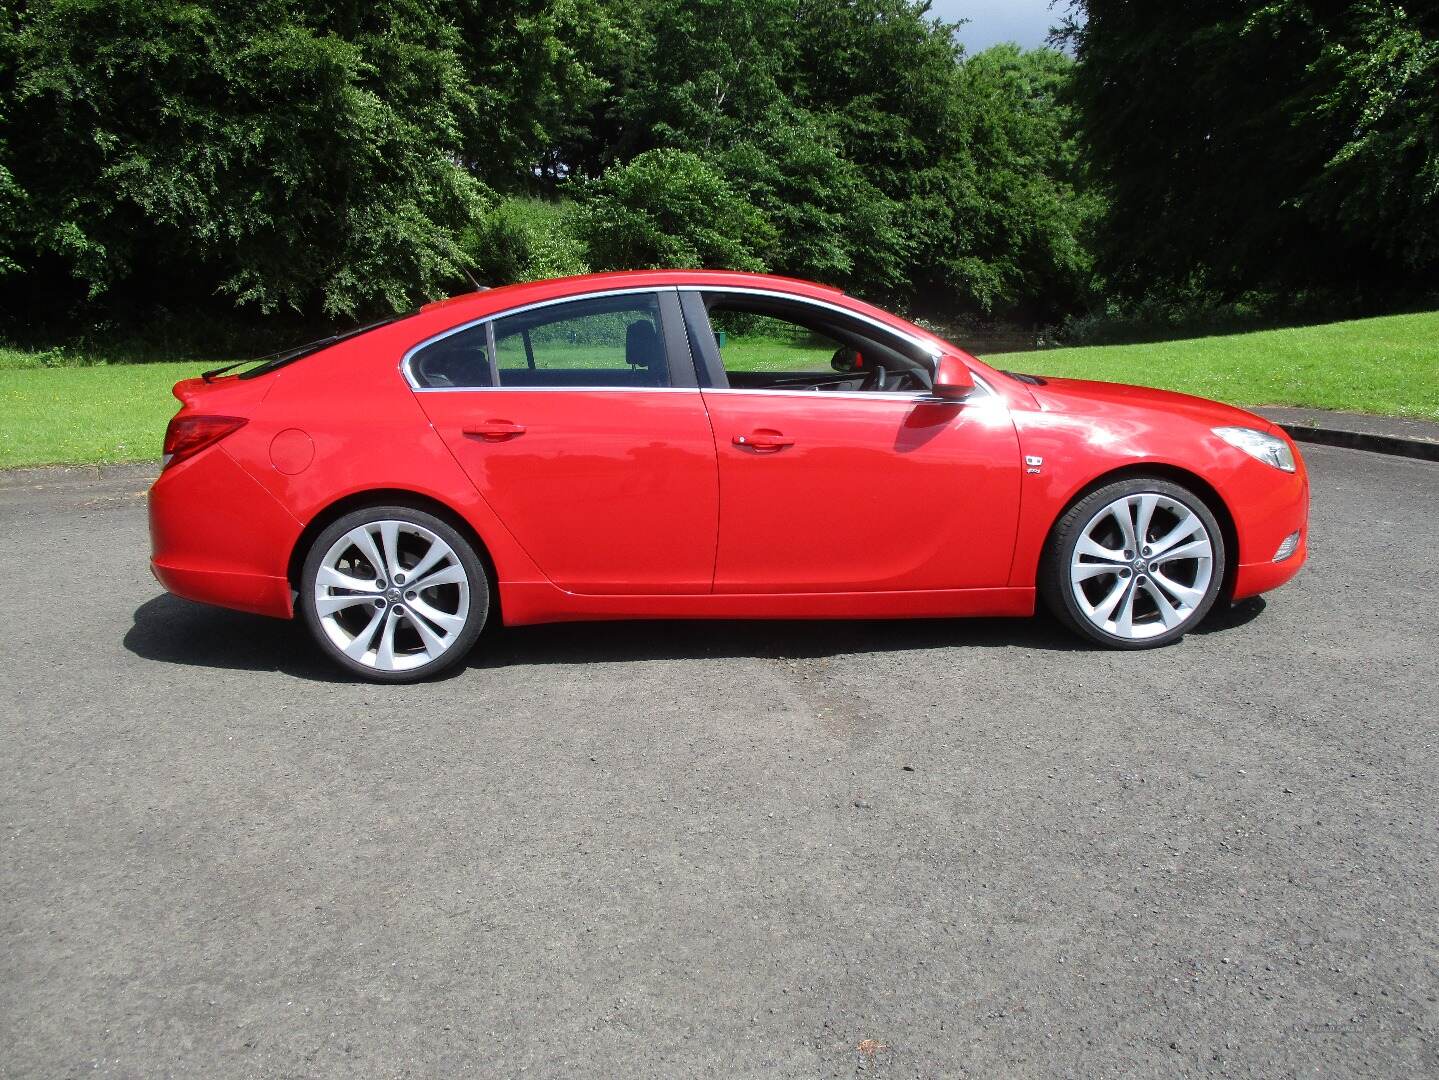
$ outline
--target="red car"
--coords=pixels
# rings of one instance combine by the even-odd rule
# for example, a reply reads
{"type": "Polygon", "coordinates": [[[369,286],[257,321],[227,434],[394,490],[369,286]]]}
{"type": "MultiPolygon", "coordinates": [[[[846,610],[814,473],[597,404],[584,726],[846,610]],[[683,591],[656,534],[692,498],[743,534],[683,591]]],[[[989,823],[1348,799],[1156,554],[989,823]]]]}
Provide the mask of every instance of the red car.
{"type": "Polygon", "coordinates": [[[431,304],[415,314],[221,377],[216,373],[175,386],[183,406],[166,431],[164,467],[149,496],[154,573],[180,597],[282,618],[303,617],[323,651],[356,674],[391,683],[428,677],[461,662],[486,624],[641,618],[866,618],[1031,615],[1038,595],[1083,638],[1120,649],[1167,645],[1196,625],[1216,602],[1251,596],[1288,582],[1306,559],[1308,483],[1297,449],[1275,424],[1229,406],[1154,389],[1003,373],[910,323],[817,283],[731,272],[659,271],[603,274],[509,286],[431,304]]]}

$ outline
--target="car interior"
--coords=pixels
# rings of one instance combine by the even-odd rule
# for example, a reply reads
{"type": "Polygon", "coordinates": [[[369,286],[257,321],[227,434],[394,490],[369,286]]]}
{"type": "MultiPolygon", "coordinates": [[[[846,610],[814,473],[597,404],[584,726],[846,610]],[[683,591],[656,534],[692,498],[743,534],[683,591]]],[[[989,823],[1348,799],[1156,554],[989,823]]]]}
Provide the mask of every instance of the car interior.
{"type": "Polygon", "coordinates": [[[426,346],[416,354],[411,366],[412,373],[420,386],[432,388],[479,387],[492,386],[487,345],[487,333],[484,324],[449,335],[426,346]]]}
{"type": "Polygon", "coordinates": [[[902,351],[901,343],[864,323],[817,306],[768,298],[720,294],[706,297],[706,308],[729,387],[740,389],[806,390],[820,392],[923,392],[932,389],[932,373],[927,361],[902,351]],[[776,329],[795,343],[793,360],[777,363],[747,345],[746,331],[759,323],[772,335],[776,329]],[[827,354],[826,364],[815,360],[827,354]]]}
{"type": "Polygon", "coordinates": [[[488,326],[492,326],[496,366],[501,387],[600,386],[664,387],[670,383],[653,297],[629,297],[579,300],[506,316],[439,339],[416,354],[411,369],[423,387],[481,387],[493,385],[488,326]]]}

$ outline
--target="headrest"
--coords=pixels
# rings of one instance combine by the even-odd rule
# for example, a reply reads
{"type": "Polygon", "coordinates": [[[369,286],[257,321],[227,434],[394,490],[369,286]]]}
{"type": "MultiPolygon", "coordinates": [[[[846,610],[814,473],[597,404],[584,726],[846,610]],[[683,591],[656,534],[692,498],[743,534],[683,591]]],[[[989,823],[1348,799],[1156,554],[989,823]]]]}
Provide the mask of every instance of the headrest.
{"type": "Polygon", "coordinates": [[[626,361],[630,366],[647,370],[659,367],[662,356],[659,336],[652,322],[645,320],[637,320],[628,325],[626,333],[626,361]]]}
{"type": "Polygon", "coordinates": [[[835,371],[843,373],[854,373],[864,369],[864,362],[861,353],[856,349],[842,346],[834,352],[831,361],[831,366],[835,371]]]}

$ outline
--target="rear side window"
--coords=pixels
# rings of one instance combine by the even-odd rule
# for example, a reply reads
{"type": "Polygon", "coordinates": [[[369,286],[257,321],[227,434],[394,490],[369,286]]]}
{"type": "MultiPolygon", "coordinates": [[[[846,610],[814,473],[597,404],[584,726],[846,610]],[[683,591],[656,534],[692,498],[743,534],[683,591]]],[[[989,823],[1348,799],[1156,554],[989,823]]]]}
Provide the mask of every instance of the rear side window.
{"type": "Polygon", "coordinates": [[[661,387],[670,386],[659,300],[654,292],[582,299],[542,307],[499,318],[493,324],[496,366],[501,387],[599,387],[618,386],[661,387]]]}

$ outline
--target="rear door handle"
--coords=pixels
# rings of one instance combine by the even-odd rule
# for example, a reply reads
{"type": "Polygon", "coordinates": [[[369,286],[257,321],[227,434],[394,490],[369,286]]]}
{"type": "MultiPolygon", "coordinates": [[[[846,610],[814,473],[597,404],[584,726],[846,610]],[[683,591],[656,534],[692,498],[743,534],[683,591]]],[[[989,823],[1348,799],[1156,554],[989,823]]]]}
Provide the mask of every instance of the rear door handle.
{"type": "Polygon", "coordinates": [[[794,445],[795,440],[785,436],[778,431],[762,429],[755,431],[748,435],[735,435],[732,439],[733,445],[761,452],[773,452],[794,445]]]}
{"type": "Polygon", "coordinates": [[[506,420],[488,420],[474,426],[465,428],[463,432],[465,436],[490,441],[504,441],[524,434],[527,430],[523,425],[506,420]]]}

